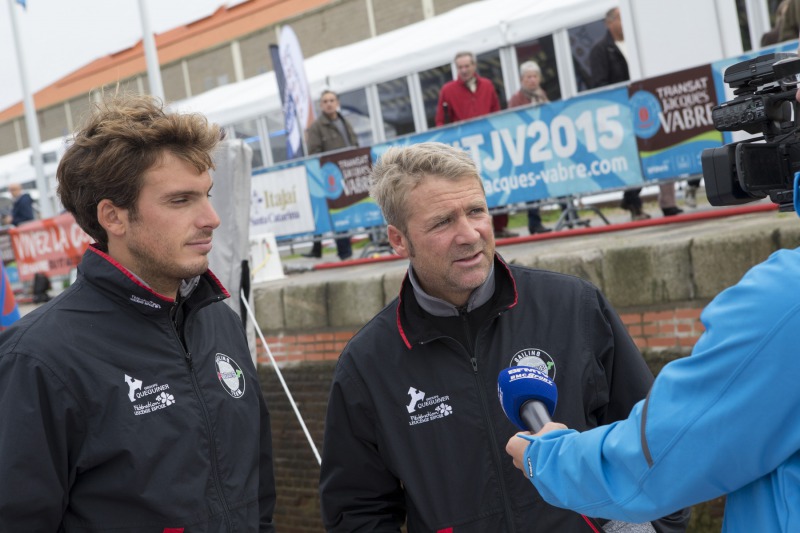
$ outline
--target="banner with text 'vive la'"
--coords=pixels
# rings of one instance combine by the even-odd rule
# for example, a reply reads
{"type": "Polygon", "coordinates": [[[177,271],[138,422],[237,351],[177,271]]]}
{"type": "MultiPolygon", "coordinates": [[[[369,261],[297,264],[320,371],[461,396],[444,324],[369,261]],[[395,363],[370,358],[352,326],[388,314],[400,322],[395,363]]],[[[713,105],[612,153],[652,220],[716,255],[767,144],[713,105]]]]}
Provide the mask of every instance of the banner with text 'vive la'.
{"type": "Polygon", "coordinates": [[[515,109],[373,146],[373,161],[391,146],[408,145],[431,141],[441,142],[463,148],[472,156],[483,179],[489,207],[574,195],[582,195],[639,184],[643,181],[626,88],[619,88],[556,102],[515,109]]]}

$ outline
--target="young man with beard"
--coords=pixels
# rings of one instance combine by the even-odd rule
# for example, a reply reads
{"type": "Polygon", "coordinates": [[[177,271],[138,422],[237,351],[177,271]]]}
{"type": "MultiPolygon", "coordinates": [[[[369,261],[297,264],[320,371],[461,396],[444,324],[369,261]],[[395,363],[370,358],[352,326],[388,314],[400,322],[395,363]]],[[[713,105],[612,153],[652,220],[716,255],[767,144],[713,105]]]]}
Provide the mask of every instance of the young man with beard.
{"type": "MultiPolygon", "coordinates": [[[[398,297],[350,340],[337,364],[329,400],[324,439],[320,487],[323,522],[329,532],[369,531],[396,532],[407,522],[407,532],[591,532],[583,516],[547,505],[502,452],[513,426],[504,415],[497,397],[497,373],[512,365],[538,366],[557,382],[560,394],[557,415],[584,429],[619,419],[646,394],[653,377],[620,320],[601,293],[588,282],[570,276],[506,264],[497,253],[483,186],[474,163],[466,152],[440,143],[424,143],[404,148],[389,148],[373,169],[372,194],[387,220],[389,241],[397,253],[411,263],[398,297]]],[[[656,522],[658,531],[684,531],[685,517],[656,522]]]]}
{"type": "Polygon", "coordinates": [[[239,531],[271,532],[275,500],[269,418],[241,322],[222,300],[230,296],[208,269],[213,231],[221,223],[210,202],[212,154],[221,135],[200,116],[167,113],[150,97],[121,97],[103,103],[75,135],[57,170],[59,200],[95,242],[83,255],[76,282],[54,300],[24,317],[0,336],[0,466],[0,531],[230,532],[239,531]]]}

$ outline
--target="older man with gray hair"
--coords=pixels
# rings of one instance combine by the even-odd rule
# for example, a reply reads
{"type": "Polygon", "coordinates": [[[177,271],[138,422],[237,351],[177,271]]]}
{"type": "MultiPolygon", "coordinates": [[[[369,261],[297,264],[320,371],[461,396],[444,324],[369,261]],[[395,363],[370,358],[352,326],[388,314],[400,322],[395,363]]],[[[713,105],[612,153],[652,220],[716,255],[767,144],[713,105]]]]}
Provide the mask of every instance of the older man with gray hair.
{"type": "MultiPolygon", "coordinates": [[[[535,61],[530,60],[523,62],[520,66],[520,80],[521,88],[510,98],[508,106],[510,108],[534,104],[540,104],[550,102],[545,90],[540,87],[541,79],[541,70],[539,66],[535,61]]],[[[528,210],[528,228],[530,234],[545,233],[553,231],[543,225],[539,207],[533,207],[528,210]]]]}
{"type": "MultiPolygon", "coordinates": [[[[494,236],[482,181],[470,156],[462,150],[439,142],[387,149],[373,169],[372,196],[380,206],[388,225],[389,240],[395,251],[410,262],[398,296],[351,339],[343,351],[335,371],[325,425],[320,486],[323,520],[327,531],[399,531],[405,522],[408,533],[439,531],[546,532],[581,533],[606,522],[549,506],[502,453],[503,445],[515,428],[505,417],[496,396],[498,372],[512,365],[538,366],[559,384],[558,419],[587,428],[619,419],[647,393],[653,378],[622,322],[596,287],[575,277],[508,264],[495,251],[494,236]]],[[[661,531],[683,531],[682,521],[677,528],[661,531]]]]}

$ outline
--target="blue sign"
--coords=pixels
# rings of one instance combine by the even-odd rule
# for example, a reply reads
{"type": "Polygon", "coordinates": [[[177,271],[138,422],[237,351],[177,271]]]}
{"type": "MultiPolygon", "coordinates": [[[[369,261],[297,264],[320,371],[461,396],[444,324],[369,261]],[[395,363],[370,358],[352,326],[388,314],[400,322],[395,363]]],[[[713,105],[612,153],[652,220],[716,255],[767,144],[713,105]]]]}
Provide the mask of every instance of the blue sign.
{"type": "Polygon", "coordinates": [[[626,89],[620,88],[562,101],[512,110],[415,135],[373,147],[373,157],[378,158],[389,146],[417,144],[421,142],[436,141],[460,147],[470,153],[483,179],[489,207],[574,195],[581,195],[638,184],[643,181],[626,89]]]}

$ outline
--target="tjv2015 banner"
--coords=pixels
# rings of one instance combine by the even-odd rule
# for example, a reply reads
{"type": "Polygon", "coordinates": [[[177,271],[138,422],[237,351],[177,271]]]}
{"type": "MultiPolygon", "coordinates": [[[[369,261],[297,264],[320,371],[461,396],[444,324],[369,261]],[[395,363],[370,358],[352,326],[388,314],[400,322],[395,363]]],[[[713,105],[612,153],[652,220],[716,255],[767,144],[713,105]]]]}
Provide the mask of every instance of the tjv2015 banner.
{"type": "Polygon", "coordinates": [[[538,106],[516,109],[401,139],[373,147],[373,158],[377,159],[389,146],[415,144],[428,141],[437,141],[463,148],[472,156],[484,181],[488,204],[492,207],[564,196],[591,193],[639,184],[643,181],[626,89],[622,88],[538,106]]]}

